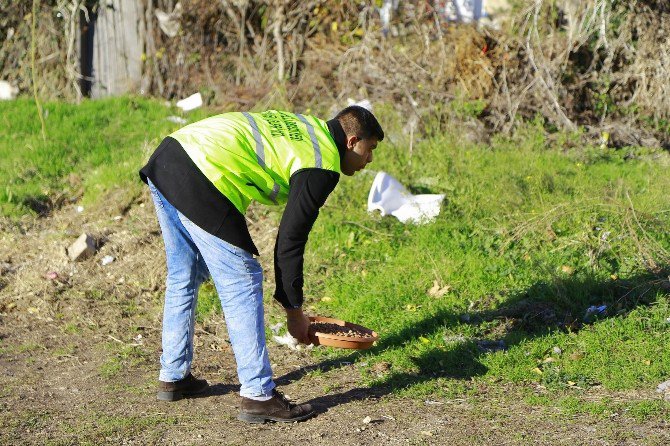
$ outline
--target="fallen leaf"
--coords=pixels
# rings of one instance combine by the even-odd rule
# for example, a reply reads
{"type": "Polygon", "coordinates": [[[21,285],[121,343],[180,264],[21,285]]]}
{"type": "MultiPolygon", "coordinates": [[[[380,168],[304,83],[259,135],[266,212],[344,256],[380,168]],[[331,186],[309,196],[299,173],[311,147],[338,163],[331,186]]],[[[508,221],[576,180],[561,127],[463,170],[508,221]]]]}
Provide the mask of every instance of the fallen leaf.
{"type": "Polygon", "coordinates": [[[556,360],[556,359],[552,357],[548,357],[546,358],[541,362],[545,363],[549,363],[557,361],[556,360]]]}
{"type": "Polygon", "coordinates": [[[322,297],[321,300],[323,302],[331,302],[332,300],[332,298],[330,297],[322,297]]]}
{"type": "Polygon", "coordinates": [[[434,280],[433,285],[427,292],[428,295],[435,298],[443,297],[446,294],[451,290],[451,286],[450,285],[442,286],[439,284],[438,280],[434,280]]]}
{"type": "Polygon", "coordinates": [[[570,275],[574,272],[574,268],[571,267],[567,265],[563,265],[561,268],[561,271],[569,275],[570,275]]]}
{"type": "Polygon", "coordinates": [[[542,375],[543,373],[543,372],[540,368],[536,367],[532,370],[532,371],[537,374],[542,375]]]}
{"type": "Polygon", "coordinates": [[[427,344],[431,343],[430,342],[430,340],[422,336],[420,336],[419,339],[422,343],[427,344]]]}
{"type": "Polygon", "coordinates": [[[584,358],[584,353],[580,352],[573,352],[569,357],[569,359],[574,360],[580,360],[584,358]]]}
{"type": "Polygon", "coordinates": [[[421,434],[427,436],[433,436],[433,433],[429,431],[421,431],[421,434]]]}
{"type": "Polygon", "coordinates": [[[576,382],[572,381],[567,381],[568,386],[575,386],[576,382]]]}
{"type": "Polygon", "coordinates": [[[405,307],[406,312],[407,311],[414,312],[417,310],[417,306],[412,304],[407,304],[405,307]]]}

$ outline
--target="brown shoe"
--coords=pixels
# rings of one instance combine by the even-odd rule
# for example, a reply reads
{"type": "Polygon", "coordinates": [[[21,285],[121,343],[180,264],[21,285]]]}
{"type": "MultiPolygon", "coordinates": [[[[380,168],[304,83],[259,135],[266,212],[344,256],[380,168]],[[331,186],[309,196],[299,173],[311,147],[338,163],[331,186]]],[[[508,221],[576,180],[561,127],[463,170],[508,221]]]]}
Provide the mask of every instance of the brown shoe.
{"type": "Polygon", "coordinates": [[[310,404],[303,404],[297,405],[289,402],[284,395],[275,389],[272,398],[266,401],[258,401],[243,397],[242,398],[241,408],[238,417],[239,420],[250,423],[264,423],[265,421],[288,422],[302,421],[314,415],[314,412],[310,404]]]}
{"type": "Polygon", "coordinates": [[[175,401],[188,396],[201,393],[208,388],[208,382],[203,379],[196,379],[190,372],[186,377],[178,381],[170,382],[159,381],[158,393],[157,396],[158,400],[167,401],[175,401]]]}

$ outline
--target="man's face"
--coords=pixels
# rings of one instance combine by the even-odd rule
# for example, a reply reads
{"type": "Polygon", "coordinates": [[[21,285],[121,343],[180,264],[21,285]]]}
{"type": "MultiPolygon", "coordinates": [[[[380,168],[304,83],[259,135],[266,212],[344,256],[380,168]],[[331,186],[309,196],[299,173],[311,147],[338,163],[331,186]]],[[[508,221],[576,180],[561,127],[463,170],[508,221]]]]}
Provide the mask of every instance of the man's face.
{"type": "Polygon", "coordinates": [[[361,139],[355,136],[347,137],[347,149],[341,162],[341,167],[342,173],[348,176],[352,176],[358,171],[362,170],[365,166],[373,160],[373,155],[372,151],[377,147],[378,140],[374,137],[363,139],[361,139]]]}

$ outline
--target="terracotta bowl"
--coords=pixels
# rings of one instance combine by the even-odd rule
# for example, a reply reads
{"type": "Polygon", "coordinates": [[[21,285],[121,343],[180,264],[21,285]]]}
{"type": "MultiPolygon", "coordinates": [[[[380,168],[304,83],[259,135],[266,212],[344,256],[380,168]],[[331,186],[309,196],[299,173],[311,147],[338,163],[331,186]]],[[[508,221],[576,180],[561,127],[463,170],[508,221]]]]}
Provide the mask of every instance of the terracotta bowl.
{"type": "Polygon", "coordinates": [[[313,326],[310,326],[310,334],[312,335],[314,344],[349,349],[367,349],[371,347],[375,341],[379,339],[377,333],[365,327],[347,322],[338,319],[323,317],[317,317],[309,316],[310,322],[320,322],[333,324],[354,330],[369,333],[372,337],[352,336],[347,336],[339,335],[317,331],[313,326]]]}

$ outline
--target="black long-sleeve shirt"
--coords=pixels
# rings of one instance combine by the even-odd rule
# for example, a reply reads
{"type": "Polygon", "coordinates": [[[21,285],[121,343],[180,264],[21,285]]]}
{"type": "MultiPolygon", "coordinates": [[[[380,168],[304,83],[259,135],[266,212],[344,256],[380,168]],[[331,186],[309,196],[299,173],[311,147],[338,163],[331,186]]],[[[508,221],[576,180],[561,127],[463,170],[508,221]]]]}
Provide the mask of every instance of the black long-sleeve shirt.
{"type": "MultiPolygon", "coordinates": [[[[234,205],[211,183],[190,158],[176,139],[166,137],[140,172],[140,176],[145,183],[148,177],[171,204],[197,226],[225,241],[256,255],[260,255],[251,237],[244,217],[234,205]]],[[[295,172],[290,179],[288,201],[280,223],[274,252],[276,285],[275,298],[286,308],[299,308],[303,301],[303,256],[309,234],[321,208],[339,180],[339,174],[325,169],[307,168],[295,172]]],[[[345,134],[336,119],[327,122],[330,133],[336,142],[341,157],[345,149],[345,134]]]]}

